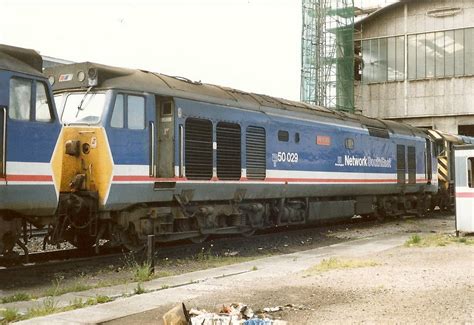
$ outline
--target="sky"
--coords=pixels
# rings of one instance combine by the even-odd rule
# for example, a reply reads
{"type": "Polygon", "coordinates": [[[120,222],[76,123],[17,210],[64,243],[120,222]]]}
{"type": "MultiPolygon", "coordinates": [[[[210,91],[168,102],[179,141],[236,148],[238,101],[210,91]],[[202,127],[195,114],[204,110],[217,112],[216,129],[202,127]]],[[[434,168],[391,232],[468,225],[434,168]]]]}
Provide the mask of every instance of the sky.
{"type": "MultiPolygon", "coordinates": [[[[137,68],[235,88],[247,91],[295,100],[299,100],[300,92],[301,44],[301,0],[40,0],[0,0],[0,43],[34,49],[45,55],[78,62],[89,61],[122,67],[137,68]]],[[[356,0],[356,5],[362,1],[367,7],[387,0],[356,0]]]]}

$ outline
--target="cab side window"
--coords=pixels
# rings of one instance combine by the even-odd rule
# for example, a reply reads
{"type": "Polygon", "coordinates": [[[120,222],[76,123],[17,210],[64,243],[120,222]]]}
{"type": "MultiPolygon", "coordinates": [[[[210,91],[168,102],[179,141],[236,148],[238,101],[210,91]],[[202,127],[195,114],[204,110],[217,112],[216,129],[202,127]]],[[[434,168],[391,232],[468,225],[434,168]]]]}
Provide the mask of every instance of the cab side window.
{"type": "Polygon", "coordinates": [[[126,94],[117,94],[110,122],[111,127],[118,128],[126,128],[134,130],[140,130],[145,129],[145,98],[141,96],[130,95],[126,94]]]}
{"type": "Polygon", "coordinates": [[[51,112],[47,94],[47,89],[45,84],[41,82],[36,82],[36,121],[44,122],[48,122],[52,120],[51,112]]]}
{"type": "Polygon", "coordinates": [[[10,88],[9,111],[9,118],[17,120],[29,120],[31,111],[32,82],[31,80],[16,78],[12,78],[10,81],[10,88]]]}
{"type": "Polygon", "coordinates": [[[121,94],[118,94],[116,97],[115,103],[112,115],[110,125],[111,123],[111,127],[119,128],[123,128],[124,126],[124,102],[123,97],[125,97],[121,94]]]}
{"type": "Polygon", "coordinates": [[[10,79],[10,87],[9,112],[8,114],[10,119],[27,121],[30,120],[34,120],[40,122],[48,122],[52,121],[52,114],[51,105],[48,96],[48,89],[45,83],[22,78],[15,77],[10,79]],[[32,98],[34,92],[34,106],[32,110],[32,98]]]}
{"type": "Polygon", "coordinates": [[[140,130],[145,128],[145,98],[140,96],[135,96],[129,95],[128,97],[127,114],[127,118],[128,128],[131,129],[140,130]]]}

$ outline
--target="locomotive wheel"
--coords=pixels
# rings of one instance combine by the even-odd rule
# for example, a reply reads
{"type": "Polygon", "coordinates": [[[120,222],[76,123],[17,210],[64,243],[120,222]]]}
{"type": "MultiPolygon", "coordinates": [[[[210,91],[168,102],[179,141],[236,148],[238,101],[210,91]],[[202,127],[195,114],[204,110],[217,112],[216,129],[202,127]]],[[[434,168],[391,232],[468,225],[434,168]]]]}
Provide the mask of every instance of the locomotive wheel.
{"type": "Polygon", "coordinates": [[[84,250],[90,249],[95,243],[95,238],[90,236],[86,235],[77,234],[74,238],[74,239],[70,241],[70,243],[79,249],[84,250]]]}
{"type": "Polygon", "coordinates": [[[209,236],[210,235],[206,235],[202,234],[202,235],[194,237],[189,238],[191,242],[195,243],[196,244],[202,243],[207,240],[207,239],[209,236]]]}
{"type": "Polygon", "coordinates": [[[256,231],[256,229],[251,229],[246,231],[245,231],[241,233],[242,236],[246,238],[250,237],[254,235],[256,231]]]}
{"type": "Polygon", "coordinates": [[[142,250],[146,247],[145,242],[144,242],[140,240],[138,235],[135,230],[134,224],[130,224],[128,228],[128,229],[120,231],[120,243],[128,250],[132,252],[137,252],[142,250]]]}

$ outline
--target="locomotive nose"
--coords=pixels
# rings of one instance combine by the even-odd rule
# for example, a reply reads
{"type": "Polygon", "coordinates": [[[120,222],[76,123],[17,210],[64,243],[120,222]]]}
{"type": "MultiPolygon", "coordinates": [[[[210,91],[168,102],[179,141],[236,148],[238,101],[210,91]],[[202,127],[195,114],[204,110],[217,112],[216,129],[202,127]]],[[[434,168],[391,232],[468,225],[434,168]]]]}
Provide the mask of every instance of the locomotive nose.
{"type": "Polygon", "coordinates": [[[81,192],[97,192],[100,202],[104,202],[107,193],[110,186],[113,164],[109,149],[105,131],[100,127],[95,127],[65,126],[62,130],[56,151],[53,158],[55,177],[60,182],[60,193],[81,192]]]}

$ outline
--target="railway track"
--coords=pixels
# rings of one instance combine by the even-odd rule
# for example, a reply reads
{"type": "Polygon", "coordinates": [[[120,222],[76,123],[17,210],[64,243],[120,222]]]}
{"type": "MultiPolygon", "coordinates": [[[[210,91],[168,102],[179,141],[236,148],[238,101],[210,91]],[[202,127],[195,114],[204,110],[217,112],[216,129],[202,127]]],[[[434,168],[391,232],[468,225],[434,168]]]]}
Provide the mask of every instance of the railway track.
{"type": "MultiPolygon", "coordinates": [[[[82,250],[76,248],[72,249],[62,249],[30,253],[28,263],[22,263],[25,259],[25,255],[20,255],[15,263],[11,261],[2,261],[0,258],[0,271],[8,269],[19,269],[40,267],[42,265],[52,266],[55,265],[61,265],[66,263],[94,261],[101,258],[114,257],[121,257],[128,253],[124,249],[118,248],[108,248],[102,247],[97,254],[94,249],[82,250]]],[[[275,235],[286,236],[305,229],[310,229],[316,232],[320,232],[344,226],[353,226],[370,224],[378,221],[368,218],[354,218],[349,222],[345,221],[330,225],[314,226],[305,225],[301,226],[277,227],[263,230],[253,235],[251,239],[255,240],[264,239],[275,235]]],[[[209,245],[209,242],[214,242],[225,241],[229,246],[242,240],[241,236],[231,236],[229,237],[210,237],[207,242],[201,243],[190,243],[186,241],[182,241],[165,243],[160,243],[156,250],[155,254],[157,257],[164,256],[171,256],[177,253],[175,251],[187,252],[198,247],[209,245]]],[[[142,258],[143,252],[134,253],[138,259],[142,258]]],[[[39,229],[36,234],[40,233],[39,229]]]]}
{"type": "MultiPolygon", "coordinates": [[[[69,263],[85,263],[95,261],[102,259],[119,259],[123,257],[127,254],[132,254],[135,260],[140,260],[145,258],[145,252],[141,251],[139,252],[131,253],[122,248],[113,248],[101,247],[98,254],[93,248],[87,250],[75,249],[63,249],[29,253],[29,263],[21,263],[25,258],[24,254],[19,256],[19,260],[15,263],[0,260],[0,272],[7,270],[30,269],[44,266],[51,267],[62,265],[69,263]]],[[[278,227],[262,230],[246,240],[260,241],[264,242],[274,236],[290,236],[296,233],[307,230],[316,233],[322,233],[334,231],[344,228],[353,228],[378,224],[382,221],[373,218],[354,218],[349,221],[340,222],[327,225],[314,226],[309,225],[297,226],[278,227]]],[[[155,253],[156,258],[172,256],[177,254],[182,255],[188,254],[193,251],[198,251],[200,247],[205,247],[225,241],[226,246],[238,248],[242,243],[242,237],[238,236],[222,237],[210,237],[205,243],[191,243],[184,241],[161,243],[157,246],[155,253]]],[[[394,219],[389,219],[381,222],[388,222],[394,219]]],[[[34,234],[40,234],[40,229],[34,234]]]]}

